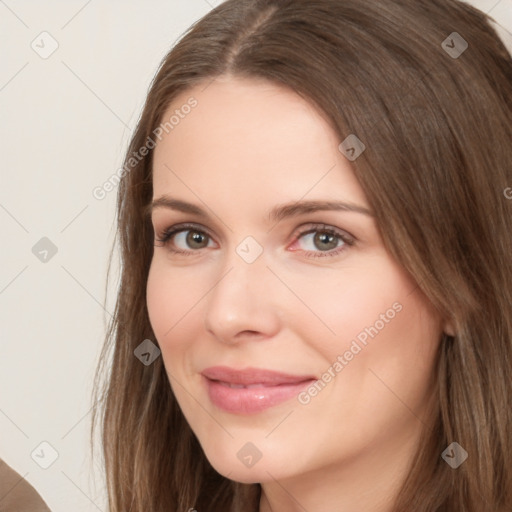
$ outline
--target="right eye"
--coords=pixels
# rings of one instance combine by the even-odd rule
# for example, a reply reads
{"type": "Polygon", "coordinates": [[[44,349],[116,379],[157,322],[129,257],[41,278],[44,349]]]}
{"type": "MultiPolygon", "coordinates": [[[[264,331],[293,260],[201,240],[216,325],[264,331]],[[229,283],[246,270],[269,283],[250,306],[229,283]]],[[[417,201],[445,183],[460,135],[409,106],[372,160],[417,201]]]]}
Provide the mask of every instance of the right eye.
{"type": "Polygon", "coordinates": [[[213,241],[208,233],[194,225],[179,224],[165,229],[156,240],[169,249],[171,252],[184,254],[195,252],[201,249],[212,247],[213,241]]]}

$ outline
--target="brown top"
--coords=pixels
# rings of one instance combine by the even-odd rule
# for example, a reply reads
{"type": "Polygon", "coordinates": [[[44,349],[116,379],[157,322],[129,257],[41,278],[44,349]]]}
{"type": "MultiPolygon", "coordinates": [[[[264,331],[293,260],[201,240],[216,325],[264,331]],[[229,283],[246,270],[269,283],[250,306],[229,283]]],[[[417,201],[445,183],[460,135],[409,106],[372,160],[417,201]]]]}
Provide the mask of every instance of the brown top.
{"type": "Polygon", "coordinates": [[[0,458],[0,512],[51,512],[51,511],[37,492],[23,477],[16,472],[2,460],[0,458]]]}

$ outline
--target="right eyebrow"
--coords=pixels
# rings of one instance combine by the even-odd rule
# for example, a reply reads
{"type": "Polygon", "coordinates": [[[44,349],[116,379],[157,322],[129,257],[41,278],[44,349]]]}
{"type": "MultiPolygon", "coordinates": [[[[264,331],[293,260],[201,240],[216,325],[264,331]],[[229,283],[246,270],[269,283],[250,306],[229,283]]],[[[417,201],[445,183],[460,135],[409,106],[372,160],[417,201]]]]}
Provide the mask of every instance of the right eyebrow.
{"type": "Polygon", "coordinates": [[[171,198],[164,195],[154,200],[145,208],[144,212],[145,216],[150,216],[155,209],[164,208],[172,209],[186,213],[193,214],[203,218],[207,218],[208,214],[200,207],[187,202],[176,199],[171,198]]]}

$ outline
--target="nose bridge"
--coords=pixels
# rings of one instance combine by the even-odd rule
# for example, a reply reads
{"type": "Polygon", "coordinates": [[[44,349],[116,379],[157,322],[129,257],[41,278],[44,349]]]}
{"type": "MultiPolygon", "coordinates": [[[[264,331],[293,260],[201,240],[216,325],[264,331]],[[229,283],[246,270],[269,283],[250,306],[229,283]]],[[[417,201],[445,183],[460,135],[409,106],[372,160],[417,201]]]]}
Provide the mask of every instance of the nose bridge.
{"type": "Polygon", "coordinates": [[[250,245],[251,240],[240,244],[225,257],[219,275],[208,297],[205,316],[205,327],[217,337],[225,341],[234,340],[237,335],[245,331],[256,332],[267,336],[272,334],[278,327],[278,311],[271,292],[271,279],[272,275],[268,268],[262,250],[258,255],[254,251],[255,247],[250,245]]]}
{"type": "Polygon", "coordinates": [[[251,298],[251,295],[258,290],[260,284],[268,279],[268,269],[266,265],[266,255],[263,248],[254,238],[249,236],[237,245],[229,250],[224,258],[222,275],[225,276],[219,284],[222,288],[226,288],[226,292],[233,294],[242,293],[242,298],[251,298]]]}

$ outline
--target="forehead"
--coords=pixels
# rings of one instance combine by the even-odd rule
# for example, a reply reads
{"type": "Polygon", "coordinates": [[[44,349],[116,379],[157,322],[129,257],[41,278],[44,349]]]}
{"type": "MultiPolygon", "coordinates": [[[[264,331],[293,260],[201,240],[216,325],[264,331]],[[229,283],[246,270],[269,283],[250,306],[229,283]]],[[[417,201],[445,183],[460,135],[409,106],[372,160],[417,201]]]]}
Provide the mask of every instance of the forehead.
{"type": "Polygon", "coordinates": [[[186,195],[215,192],[217,200],[234,194],[247,196],[247,200],[264,195],[277,201],[298,199],[309,193],[314,200],[314,193],[320,194],[322,199],[328,198],[339,199],[341,191],[348,199],[364,202],[364,197],[348,161],[337,149],[341,141],[324,117],[314,106],[290,89],[262,80],[235,79],[226,77],[195,86],[176,97],[163,117],[163,123],[173,117],[172,127],[156,145],[153,163],[154,195],[178,189],[186,195]],[[184,107],[191,102],[191,97],[196,105],[192,108],[184,107]]]}

